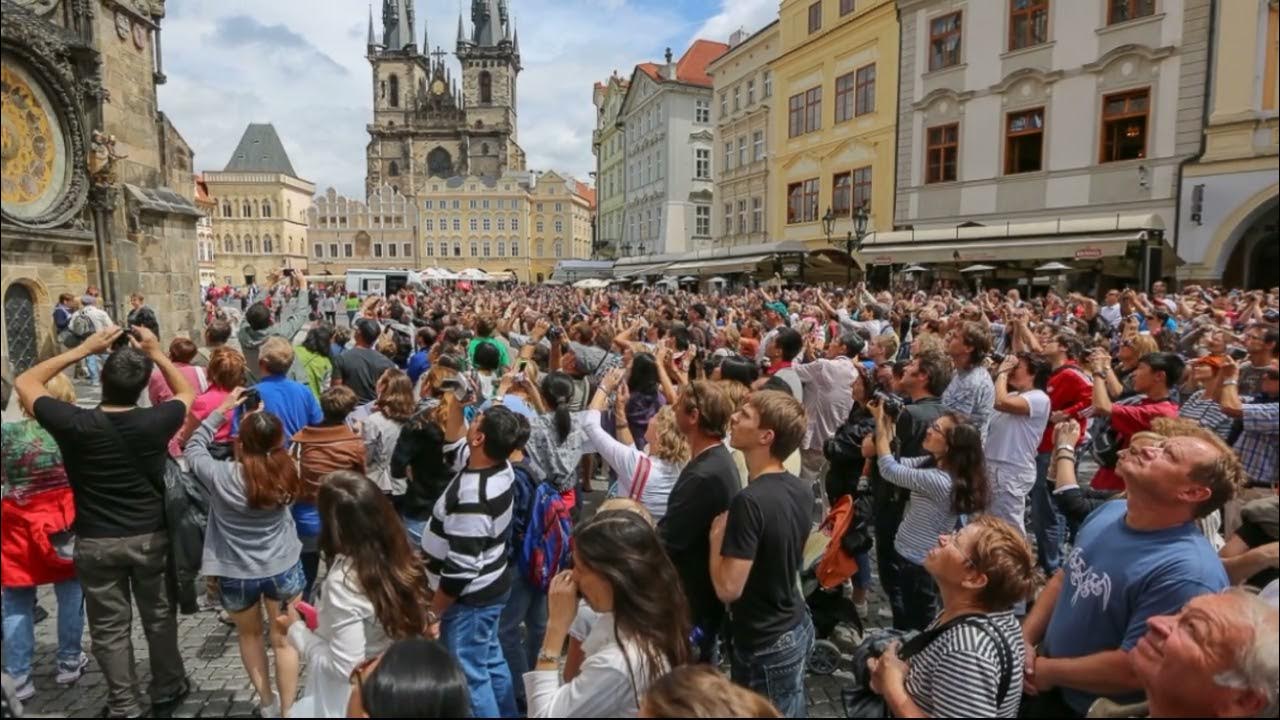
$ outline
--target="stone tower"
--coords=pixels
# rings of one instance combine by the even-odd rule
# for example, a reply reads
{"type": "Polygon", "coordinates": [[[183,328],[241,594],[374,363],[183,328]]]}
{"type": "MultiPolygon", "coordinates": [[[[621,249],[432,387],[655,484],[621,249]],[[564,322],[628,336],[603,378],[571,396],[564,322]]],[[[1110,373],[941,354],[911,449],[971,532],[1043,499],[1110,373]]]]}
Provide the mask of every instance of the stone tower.
{"type": "Polygon", "coordinates": [[[518,38],[505,0],[471,0],[471,34],[466,34],[463,19],[459,17],[457,45],[457,55],[462,68],[462,92],[470,137],[468,163],[474,175],[499,175],[505,170],[524,170],[524,155],[518,144],[517,123],[517,78],[521,69],[518,38]]]}

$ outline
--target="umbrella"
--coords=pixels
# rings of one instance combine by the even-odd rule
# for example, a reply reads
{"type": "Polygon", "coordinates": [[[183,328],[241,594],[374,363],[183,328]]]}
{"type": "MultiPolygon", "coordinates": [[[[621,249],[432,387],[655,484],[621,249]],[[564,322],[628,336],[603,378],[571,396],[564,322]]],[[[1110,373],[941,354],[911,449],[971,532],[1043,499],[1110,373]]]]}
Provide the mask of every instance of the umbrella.
{"type": "Polygon", "coordinates": [[[714,283],[727,283],[727,281],[724,277],[717,276],[710,279],[709,282],[714,283]]]}
{"type": "Polygon", "coordinates": [[[913,264],[903,269],[903,272],[907,273],[922,272],[926,272],[928,269],[920,265],[913,264]]]}
{"type": "Polygon", "coordinates": [[[697,278],[690,276],[684,276],[679,279],[679,282],[697,282],[697,278]]]}
{"type": "Polygon", "coordinates": [[[1050,262],[1035,268],[1035,271],[1040,272],[1064,272],[1072,269],[1071,267],[1055,260],[1050,262]]]}
{"type": "Polygon", "coordinates": [[[645,281],[642,279],[638,279],[633,281],[631,284],[634,285],[645,285],[645,281]]]}
{"type": "Polygon", "coordinates": [[[984,272],[996,269],[992,266],[981,264],[975,264],[961,270],[962,273],[979,272],[984,272]]]}

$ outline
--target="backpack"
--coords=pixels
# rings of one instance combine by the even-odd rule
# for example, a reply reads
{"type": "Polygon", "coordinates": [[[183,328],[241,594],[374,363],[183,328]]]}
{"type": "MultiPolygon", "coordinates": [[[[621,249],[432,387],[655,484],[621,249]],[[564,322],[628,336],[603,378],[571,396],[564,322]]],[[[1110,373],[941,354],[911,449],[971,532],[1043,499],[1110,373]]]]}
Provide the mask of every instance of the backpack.
{"type": "Polygon", "coordinates": [[[523,540],[516,558],[518,570],[533,587],[543,593],[547,592],[552,578],[561,570],[570,565],[572,524],[569,508],[560,493],[549,482],[541,482],[534,489],[523,540]]]}
{"type": "MultiPolygon", "coordinates": [[[[1118,461],[1120,451],[1124,448],[1125,442],[1112,427],[1110,415],[1102,416],[1095,416],[1093,420],[1095,425],[1090,446],[1090,452],[1100,468],[1114,469],[1118,461]]],[[[1136,396],[1115,402],[1117,406],[1139,404],[1144,396],[1136,396]]]]}
{"type": "Polygon", "coordinates": [[[67,347],[75,347],[86,338],[94,334],[96,330],[93,320],[89,316],[84,310],[78,310],[73,314],[69,320],[67,328],[75,344],[67,347]]]}

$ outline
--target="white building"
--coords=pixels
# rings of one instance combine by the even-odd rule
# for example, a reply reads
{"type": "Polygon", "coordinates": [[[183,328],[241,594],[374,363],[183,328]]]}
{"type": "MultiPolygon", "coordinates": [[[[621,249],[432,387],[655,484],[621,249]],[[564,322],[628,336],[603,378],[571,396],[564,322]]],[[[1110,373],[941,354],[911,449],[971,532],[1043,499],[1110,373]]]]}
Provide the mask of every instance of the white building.
{"type": "Polygon", "coordinates": [[[620,249],[623,256],[678,253],[699,242],[709,242],[712,234],[713,172],[712,168],[713,136],[711,112],[711,81],[706,72],[707,65],[727,49],[726,44],[697,39],[676,63],[668,50],[665,64],[643,63],[634,68],[619,117],[624,127],[625,177],[626,198],[623,217],[624,233],[620,249]]]}
{"type": "Polygon", "coordinates": [[[1129,279],[1172,275],[1175,219],[1180,165],[1199,150],[1204,97],[1210,0],[1109,0],[998,2],[971,0],[899,0],[901,47],[895,225],[906,230],[869,236],[861,260],[871,264],[924,264],[944,275],[976,262],[998,265],[997,278],[1027,278],[1031,268],[1053,259],[1071,265],[1081,285],[1103,275],[1129,279]],[[1010,237],[1035,227],[1050,228],[1037,242],[1010,237]],[[919,230],[950,231],[914,237],[919,230]]]}

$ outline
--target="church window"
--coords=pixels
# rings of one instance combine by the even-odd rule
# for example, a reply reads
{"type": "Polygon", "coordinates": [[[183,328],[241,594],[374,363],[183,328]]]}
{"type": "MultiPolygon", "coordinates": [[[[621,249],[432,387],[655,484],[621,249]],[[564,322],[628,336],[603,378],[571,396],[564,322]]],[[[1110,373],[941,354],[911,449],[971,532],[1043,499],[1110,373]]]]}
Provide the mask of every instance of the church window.
{"type": "Polygon", "coordinates": [[[389,85],[389,105],[392,107],[399,107],[399,80],[397,75],[391,74],[388,81],[389,85]]]}
{"type": "Polygon", "coordinates": [[[488,104],[492,102],[492,75],[487,71],[482,71],[479,75],[479,84],[480,100],[481,104],[488,104]]]}
{"type": "Polygon", "coordinates": [[[390,162],[388,172],[389,176],[394,177],[399,176],[399,170],[398,163],[394,160],[390,162]]]}

